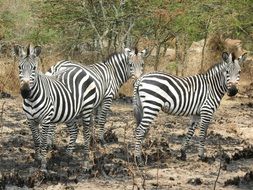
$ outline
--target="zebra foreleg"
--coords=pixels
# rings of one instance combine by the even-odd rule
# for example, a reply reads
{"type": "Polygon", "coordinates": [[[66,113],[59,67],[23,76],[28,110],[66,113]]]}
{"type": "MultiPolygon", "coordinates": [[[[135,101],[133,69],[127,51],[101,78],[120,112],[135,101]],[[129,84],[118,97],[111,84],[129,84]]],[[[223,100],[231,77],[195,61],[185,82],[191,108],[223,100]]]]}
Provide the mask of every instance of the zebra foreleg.
{"type": "Polygon", "coordinates": [[[76,124],[77,119],[75,119],[70,122],[66,123],[66,124],[68,128],[69,136],[70,134],[69,144],[67,148],[67,153],[70,157],[72,155],[74,148],[75,150],[76,140],[78,135],[78,131],[77,122],[76,124]]]}
{"type": "Polygon", "coordinates": [[[178,158],[184,161],[186,160],[186,151],[188,147],[189,143],[189,142],[192,138],[192,137],[195,132],[195,130],[198,124],[200,117],[198,116],[193,116],[191,119],[190,124],[188,128],[187,135],[186,133],[186,138],[181,149],[181,156],[178,158]]]}
{"type": "Polygon", "coordinates": [[[51,124],[48,130],[48,140],[47,141],[48,145],[48,149],[52,149],[52,148],[54,144],[55,135],[55,131],[56,125],[53,125],[51,124]]]}
{"type": "Polygon", "coordinates": [[[201,127],[200,130],[200,136],[199,147],[199,151],[198,155],[201,160],[205,160],[205,153],[204,155],[205,149],[204,151],[205,142],[207,131],[207,127],[201,127]]]}
{"type": "Polygon", "coordinates": [[[30,127],[32,134],[34,143],[35,151],[35,160],[39,162],[41,162],[41,138],[39,130],[39,123],[36,122],[32,120],[28,120],[28,126],[30,127]]]}
{"type": "Polygon", "coordinates": [[[41,165],[41,170],[43,171],[47,171],[46,168],[47,162],[46,158],[47,150],[47,144],[48,136],[48,132],[50,129],[50,121],[47,120],[42,123],[41,141],[41,158],[42,156],[41,165]]]}
{"type": "Polygon", "coordinates": [[[207,114],[209,115],[205,114],[205,116],[201,116],[200,134],[199,149],[199,151],[198,156],[199,156],[201,160],[205,160],[204,149],[207,132],[207,129],[209,125],[211,118],[210,113],[207,114]]]}

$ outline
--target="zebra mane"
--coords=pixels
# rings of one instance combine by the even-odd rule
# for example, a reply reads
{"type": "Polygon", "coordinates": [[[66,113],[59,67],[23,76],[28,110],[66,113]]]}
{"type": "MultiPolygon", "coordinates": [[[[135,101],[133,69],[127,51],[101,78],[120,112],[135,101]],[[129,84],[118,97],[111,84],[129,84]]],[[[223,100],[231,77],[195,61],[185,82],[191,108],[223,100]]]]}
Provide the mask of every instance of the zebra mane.
{"type": "Polygon", "coordinates": [[[27,51],[26,57],[27,56],[31,55],[30,54],[30,44],[28,44],[27,51]]]}
{"type": "Polygon", "coordinates": [[[208,74],[212,73],[213,74],[217,74],[224,70],[226,63],[227,62],[219,62],[221,63],[217,63],[211,66],[204,74],[208,74]]]}
{"type": "Polygon", "coordinates": [[[114,52],[110,54],[103,60],[103,63],[105,63],[111,59],[113,57],[118,54],[120,53],[118,52],[114,52]]]}
{"type": "MultiPolygon", "coordinates": [[[[104,63],[108,61],[113,57],[116,55],[123,53],[121,52],[114,52],[110,54],[103,60],[104,63]]],[[[136,56],[138,53],[139,52],[137,47],[135,47],[131,49],[134,49],[134,52],[136,56]]]]}
{"type": "Polygon", "coordinates": [[[138,53],[138,48],[136,47],[132,48],[135,50],[135,55],[139,54],[138,53]]]}

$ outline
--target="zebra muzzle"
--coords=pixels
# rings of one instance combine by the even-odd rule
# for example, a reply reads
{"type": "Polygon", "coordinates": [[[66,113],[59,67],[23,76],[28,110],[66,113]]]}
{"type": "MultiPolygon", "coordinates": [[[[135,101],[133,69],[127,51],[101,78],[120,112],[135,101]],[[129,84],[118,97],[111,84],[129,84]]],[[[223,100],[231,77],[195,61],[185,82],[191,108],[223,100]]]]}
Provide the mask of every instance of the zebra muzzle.
{"type": "Polygon", "coordinates": [[[30,88],[28,83],[24,83],[20,89],[21,95],[24,99],[28,98],[30,94],[30,88]]]}
{"type": "Polygon", "coordinates": [[[228,94],[227,92],[228,96],[235,96],[238,92],[238,90],[236,86],[235,85],[231,85],[228,89],[228,94]]]}

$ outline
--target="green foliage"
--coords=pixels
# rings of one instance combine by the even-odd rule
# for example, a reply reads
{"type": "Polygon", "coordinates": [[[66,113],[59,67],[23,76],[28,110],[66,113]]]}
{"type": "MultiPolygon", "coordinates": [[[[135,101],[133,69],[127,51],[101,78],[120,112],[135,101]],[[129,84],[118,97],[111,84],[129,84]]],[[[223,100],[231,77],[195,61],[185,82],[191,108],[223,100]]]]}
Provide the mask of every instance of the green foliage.
{"type": "Polygon", "coordinates": [[[12,28],[14,28],[15,24],[14,15],[9,11],[7,10],[1,13],[3,14],[0,15],[1,23],[1,28],[3,32],[3,34],[1,35],[7,36],[5,37],[10,38],[12,35],[12,28]]]}
{"type": "Polygon", "coordinates": [[[110,44],[120,45],[121,41],[134,43],[141,38],[146,38],[154,41],[158,44],[165,43],[168,38],[172,36],[187,36],[189,43],[203,39],[208,34],[222,34],[228,37],[241,39],[252,49],[251,43],[253,35],[253,5],[252,0],[204,0],[200,1],[192,0],[183,1],[173,0],[155,0],[151,1],[141,0],[140,1],[130,0],[123,1],[117,0],[98,0],[92,1],[86,0],[82,1],[70,0],[0,0],[1,7],[0,18],[0,29],[5,39],[13,41],[29,41],[41,44],[53,44],[57,46],[71,47],[75,44],[86,42],[93,42],[94,49],[97,46],[99,38],[110,44]],[[124,39],[128,30],[130,30],[128,36],[124,39]]]}

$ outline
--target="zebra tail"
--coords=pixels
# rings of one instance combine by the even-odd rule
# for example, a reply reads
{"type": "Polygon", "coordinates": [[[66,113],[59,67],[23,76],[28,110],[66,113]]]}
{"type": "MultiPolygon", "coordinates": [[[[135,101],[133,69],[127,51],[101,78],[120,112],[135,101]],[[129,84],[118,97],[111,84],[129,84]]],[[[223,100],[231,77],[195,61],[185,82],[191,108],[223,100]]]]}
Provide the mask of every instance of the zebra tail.
{"type": "Polygon", "coordinates": [[[137,80],[134,85],[133,103],[134,111],[134,116],[136,120],[137,126],[139,125],[142,119],[143,115],[143,110],[141,102],[139,95],[139,86],[140,80],[137,80]]]}

